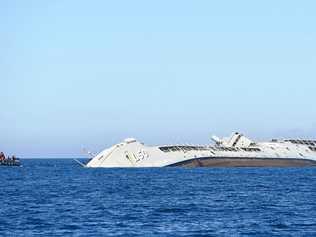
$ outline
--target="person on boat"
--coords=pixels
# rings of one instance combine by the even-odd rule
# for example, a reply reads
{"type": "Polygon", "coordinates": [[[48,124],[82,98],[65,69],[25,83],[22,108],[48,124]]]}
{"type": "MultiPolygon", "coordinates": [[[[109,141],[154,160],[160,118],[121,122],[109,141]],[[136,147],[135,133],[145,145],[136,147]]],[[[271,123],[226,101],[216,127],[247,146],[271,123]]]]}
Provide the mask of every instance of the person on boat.
{"type": "Polygon", "coordinates": [[[4,161],[6,158],[3,152],[0,152],[0,161],[4,161]]]}
{"type": "Polygon", "coordinates": [[[17,160],[15,156],[13,154],[12,159],[14,161],[16,161],[17,160]]]}

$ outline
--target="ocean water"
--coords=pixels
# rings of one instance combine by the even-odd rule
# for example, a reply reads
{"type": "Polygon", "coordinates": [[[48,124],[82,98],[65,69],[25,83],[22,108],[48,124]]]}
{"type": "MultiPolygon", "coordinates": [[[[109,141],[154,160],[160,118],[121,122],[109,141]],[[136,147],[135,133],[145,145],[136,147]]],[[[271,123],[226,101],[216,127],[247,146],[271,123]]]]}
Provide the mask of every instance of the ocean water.
{"type": "Polygon", "coordinates": [[[0,236],[316,236],[316,168],[197,168],[193,169],[181,168],[139,169],[84,169],[71,160],[34,160],[22,160],[24,167],[0,167],[0,236]]]}

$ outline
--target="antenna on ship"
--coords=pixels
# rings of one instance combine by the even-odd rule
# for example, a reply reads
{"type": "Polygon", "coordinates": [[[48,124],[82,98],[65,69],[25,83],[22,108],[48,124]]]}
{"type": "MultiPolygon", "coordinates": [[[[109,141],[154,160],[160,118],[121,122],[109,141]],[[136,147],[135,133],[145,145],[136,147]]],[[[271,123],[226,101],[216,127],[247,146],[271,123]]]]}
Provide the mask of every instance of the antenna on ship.
{"type": "MultiPolygon", "coordinates": [[[[81,151],[81,153],[89,156],[89,159],[91,159],[97,155],[93,153],[94,152],[89,151],[85,148],[82,148],[81,151]]],[[[86,164],[83,163],[77,159],[74,159],[75,161],[83,167],[86,167],[86,164]]]]}
{"type": "Polygon", "coordinates": [[[90,158],[94,158],[92,157],[96,156],[96,154],[90,151],[85,148],[82,148],[81,152],[84,154],[88,155],[90,158]]]}

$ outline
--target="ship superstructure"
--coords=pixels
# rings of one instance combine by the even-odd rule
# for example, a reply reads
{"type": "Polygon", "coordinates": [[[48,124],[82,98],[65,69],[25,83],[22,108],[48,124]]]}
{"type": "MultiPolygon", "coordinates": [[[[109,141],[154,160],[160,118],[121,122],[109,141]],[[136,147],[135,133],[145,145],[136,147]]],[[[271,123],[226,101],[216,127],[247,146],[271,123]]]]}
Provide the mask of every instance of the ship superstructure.
{"type": "Polygon", "coordinates": [[[109,168],[120,167],[171,167],[175,166],[194,167],[250,167],[254,166],[259,167],[264,167],[305,166],[316,166],[316,140],[278,140],[274,139],[268,142],[255,142],[240,133],[233,133],[230,137],[221,139],[215,136],[211,137],[216,144],[203,146],[187,145],[147,146],[133,138],[130,138],[103,151],[91,159],[85,166],[88,167],[105,167],[109,168]]]}

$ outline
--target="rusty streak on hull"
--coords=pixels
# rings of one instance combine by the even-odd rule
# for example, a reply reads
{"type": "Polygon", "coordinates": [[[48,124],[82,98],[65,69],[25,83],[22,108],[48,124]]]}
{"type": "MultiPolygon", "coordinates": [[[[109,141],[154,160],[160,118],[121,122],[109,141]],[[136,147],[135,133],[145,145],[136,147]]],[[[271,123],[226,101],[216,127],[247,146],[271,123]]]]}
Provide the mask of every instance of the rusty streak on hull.
{"type": "Polygon", "coordinates": [[[312,160],[300,159],[275,158],[227,158],[223,157],[223,158],[206,157],[204,158],[197,158],[173,164],[167,167],[186,167],[190,168],[197,167],[307,167],[316,166],[316,162],[312,160]]]}

